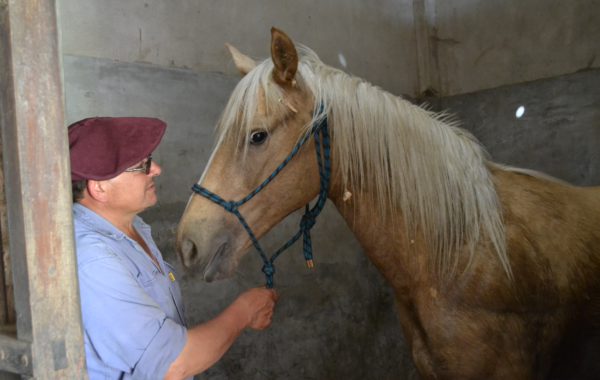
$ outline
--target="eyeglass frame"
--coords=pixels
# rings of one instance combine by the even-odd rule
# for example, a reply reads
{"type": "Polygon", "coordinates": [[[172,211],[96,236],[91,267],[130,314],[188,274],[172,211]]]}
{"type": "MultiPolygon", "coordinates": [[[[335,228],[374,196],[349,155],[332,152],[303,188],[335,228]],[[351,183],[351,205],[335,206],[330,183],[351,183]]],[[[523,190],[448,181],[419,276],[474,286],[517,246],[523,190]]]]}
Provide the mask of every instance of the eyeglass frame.
{"type": "Polygon", "coordinates": [[[138,166],[133,168],[129,168],[124,171],[125,172],[138,172],[143,173],[147,175],[150,173],[152,164],[152,155],[150,155],[138,166]]]}

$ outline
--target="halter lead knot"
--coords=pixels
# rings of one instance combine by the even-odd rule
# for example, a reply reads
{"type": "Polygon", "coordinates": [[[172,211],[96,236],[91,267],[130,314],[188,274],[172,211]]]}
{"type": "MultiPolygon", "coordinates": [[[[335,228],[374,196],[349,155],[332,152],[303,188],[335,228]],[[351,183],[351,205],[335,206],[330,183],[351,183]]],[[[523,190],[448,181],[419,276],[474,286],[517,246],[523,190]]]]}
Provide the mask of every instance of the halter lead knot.
{"type": "Polygon", "coordinates": [[[224,209],[229,212],[235,214],[238,210],[238,204],[235,202],[226,202],[221,204],[224,209]]]}
{"type": "Polygon", "coordinates": [[[266,287],[269,288],[273,288],[273,277],[275,272],[275,268],[272,262],[268,261],[266,262],[265,262],[262,268],[262,272],[265,274],[266,278],[266,287]]]}
{"type": "Polygon", "coordinates": [[[300,226],[302,230],[307,231],[311,229],[316,223],[316,217],[307,213],[303,215],[301,219],[300,226]]]}

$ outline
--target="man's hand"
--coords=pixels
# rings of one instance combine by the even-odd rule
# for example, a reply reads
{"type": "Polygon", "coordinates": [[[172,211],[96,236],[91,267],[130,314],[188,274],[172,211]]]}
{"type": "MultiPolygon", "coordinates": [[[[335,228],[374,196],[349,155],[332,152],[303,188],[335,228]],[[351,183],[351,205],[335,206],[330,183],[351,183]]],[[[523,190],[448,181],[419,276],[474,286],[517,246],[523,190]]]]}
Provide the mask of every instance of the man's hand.
{"type": "Polygon", "coordinates": [[[275,304],[278,297],[274,290],[263,288],[255,288],[242,293],[230,306],[214,319],[188,330],[188,335],[186,343],[182,351],[169,368],[165,378],[169,380],[179,380],[201,373],[218,361],[239,335],[246,328],[261,330],[267,328],[271,323],[275,304]]]}
{"type": "Polygon", "coordinates": [[[247,327],[257,330],[261,330],[267,328],[271,323],[275,305],[278,298],[277,294],[274,289],[258,288],[253,288],[241,294],[234,302],[235,307],[240,309],[238,311],[247,317],[247,327]]]}

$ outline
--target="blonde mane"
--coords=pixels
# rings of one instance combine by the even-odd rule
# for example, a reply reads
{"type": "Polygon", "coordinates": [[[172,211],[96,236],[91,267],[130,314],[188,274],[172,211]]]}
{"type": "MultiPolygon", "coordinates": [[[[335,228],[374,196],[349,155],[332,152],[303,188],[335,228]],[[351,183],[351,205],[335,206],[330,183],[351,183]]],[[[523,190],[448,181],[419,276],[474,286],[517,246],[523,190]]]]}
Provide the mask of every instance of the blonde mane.
{"type": "MultiPolygon", "coordinates": [[[[438,273],[445,274],[454,273],[460,252],[466,250],[473,258],[474,248],[483,235],[490,240],[507,275],[513,277],[506,251],[505,235],[500,205],[489,170],[486,152],[471,134],[460,128],[447,115],[434,113],[410,103],[362,80],[323,64],[314,52],[307,47],[298,46],[300,59],[296,76],[298,85],[311,92],[316,105],[324,104],[324,112],[306,125],[307,131],[317,119],[327,116],[332,138],[333,156],[339,168],[343,185],[355,194],[365,194],[381,214],[391,217],[401,211],[408,233],[421,232],[429,244],[438,273]]],[[[272,82],[273,62],[269,59],[262,62],[242,79],[233,92],[218,125],[220,135],[218,145],[230,138],[237,139],[236,144],[244,142],[251,130],[257,128],[254,119],[262,95],[268,112],[283,112],[283,105],[278,101],[284,95],[279,87],[272,82]]]]}

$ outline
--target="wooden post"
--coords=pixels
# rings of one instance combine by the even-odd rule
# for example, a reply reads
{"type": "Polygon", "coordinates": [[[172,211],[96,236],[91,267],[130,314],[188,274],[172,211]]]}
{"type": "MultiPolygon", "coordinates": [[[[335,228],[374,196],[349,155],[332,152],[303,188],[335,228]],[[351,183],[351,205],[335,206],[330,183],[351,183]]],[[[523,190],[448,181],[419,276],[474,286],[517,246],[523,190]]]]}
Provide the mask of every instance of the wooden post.
{"type": "Polygon", "coordinates": [[[2,136],[5,191],[8,221],[8,232],[15,296],[17,339],[0,339],[0,349],[9,360],[3,360],[0,351],[0,369],[20,373],[40,379],[86,379],[86,375],[74,248],[71,207],[70,173],[67,137],[64,115],[62,76],[58,43],[56,5],[54,0],[0,0],[0,120],[2,136]]]}

